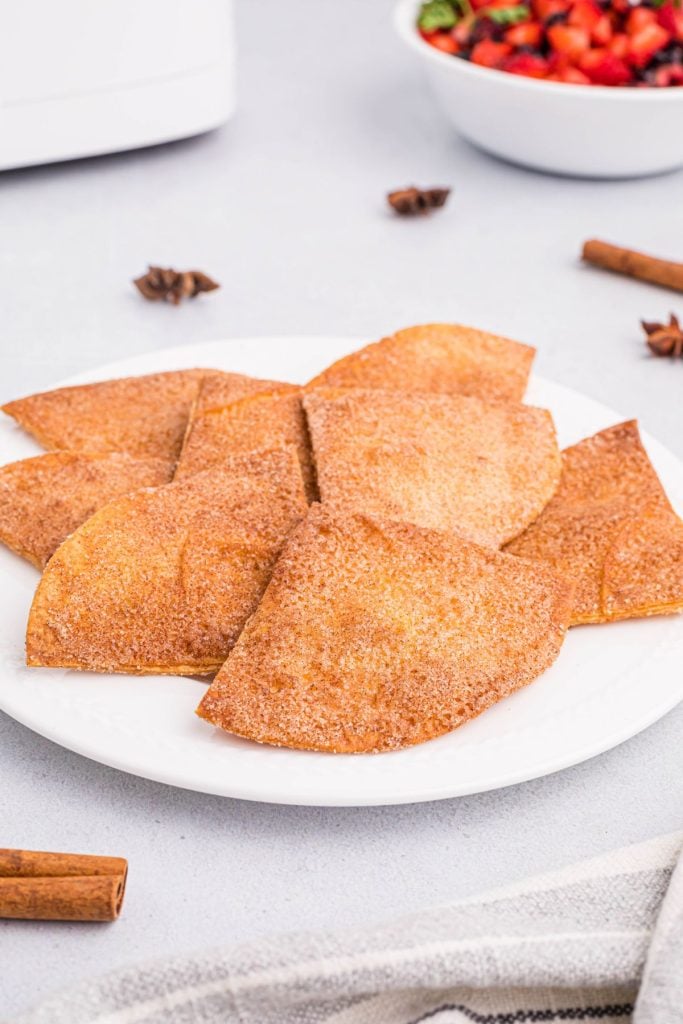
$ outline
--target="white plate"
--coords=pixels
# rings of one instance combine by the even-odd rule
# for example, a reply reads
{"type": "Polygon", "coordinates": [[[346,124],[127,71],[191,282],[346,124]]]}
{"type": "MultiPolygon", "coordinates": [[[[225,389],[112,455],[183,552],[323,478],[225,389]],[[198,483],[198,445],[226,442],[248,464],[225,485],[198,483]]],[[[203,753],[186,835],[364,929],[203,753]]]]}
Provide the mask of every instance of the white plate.
{"type": "MultiPolygon", "coordinates": [[[[609,749],[647,727],[683,699],[683,620],[675,616],[572,629],[556,664],[537,681],[449,735],[408,750],[380,755],[326,755],[260,746],[221,733],[192,714],[206,684],[182,678],[109,676],[53,670],[26,670],[22,636],[37,576],[33,568],[3,548],[0,552],[0,707],[21,723],[65,747],[107,765],[165,783],[209,793],[261,801],[318,805],[375,805],[432,800],[495,789],[555,772],[609,749]]],[[[362,344],[351,339],[294,337],[234,340],[170,349],[111,364],[68,383],[192,366],[211,367],[294,381],[305,381],[333,360],[362,344]]],[[[553,410],[562,447],[626,417],[567,388],[536,378],[531,383],[528,400],[553,410]]],[[[683,508],[683,465],[661,445],[646,436],[647,448],[675,505],[683,508]]],[[[36,452],[35,445],[8,420],[0,424],[0,462],[10,461],[36,452]]]]}

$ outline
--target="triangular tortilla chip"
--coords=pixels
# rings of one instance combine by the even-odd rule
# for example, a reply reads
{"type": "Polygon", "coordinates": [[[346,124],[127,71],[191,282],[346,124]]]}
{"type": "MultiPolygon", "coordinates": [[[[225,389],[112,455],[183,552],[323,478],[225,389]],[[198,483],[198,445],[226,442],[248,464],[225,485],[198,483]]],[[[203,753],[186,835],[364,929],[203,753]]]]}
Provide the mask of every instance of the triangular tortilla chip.
{"type": "Polygon", "coordinates": [[[336,515],[324,506],[313,505],[306,519],[289,537],[261,603],[198,708],[198,715],[230,732],[260,742],[314,750],[351,753],[390,750],[419,743],[452,730],[539,676],[558,657],[571,609],[572,586],[551,568],[515,559],[452,534],[359,515],[336,515]]]}
{"type": "Polygon", "coordinates": [[[144,487],[157,487],[170,481],[173,465],[159,459],[135,459],[123,453],[101,453],[95,454],[60,452],[52,452],[0,467],[0,541],[42,569],[56,549],[70,534],[100,508],[114,499],[144,487]]]}
{"type": "Polygon", "coordinates": [[[95,452],[100,451],[122,451],[137,457],[177,458],[185,431],[190,410],[205,370],[193,369],[111,380],[86,385],[67,387],[34,395],[8,403],[1,408],[12,417],[46,449],[95,452]]]}
{"type": "Polygon", "coordinates": [[[232,373],[217,371],[207,371],[201,382],[192,411],[191,419],[205,413],[218,411],[239,400],[261,393],[281,393],[298,390],[297,386],[283,382],[257,378],[232,373]]]}
{"type": "Polygon", "coordinates": [[[32,605],[27,632],[27,660],[29,665],[144,674],[211,674],[221,665],[260,598],[285,537],[307,508],[296,452],[291,448],[226,459],[222,466],[155,490],[141,491],[105,506],[81,527],[56,552],[46,568],[32,605]]]}
{"type": "Polygon", "coordinates": [[[111,380],[87,385],[67,387],[17,400],[2,406],[3,411],[12,417],[46,449],[94,452],[103,451],[123,451],[135,457],[154,457],[175,461],[180,452],[190,413],[201,383],[207,374],[219,379],[222,392],[230,391],[235,399],[249,393],[253,387],[272,386],[270,382],[257,381],[243,375],[191,369],[111,380]]]}
{"type": "Polygon", "coordinates": [[[603,613],[610,619],[617,619],[664,614],[683,611],[683,522],[673,513],[659,507],[643,513],[620,530],[605,558],[601,593],[603,613]]]}
{"type": "Polygon", "coordinates": [[[218,406],[214,405],[215,387],[209,403],[205,399],[202,387],[196,410],[192,417],[176,472],[176,479],[181,479],[219,463],[231,455],[284,444],[293,444],[298,452],[306,491],[310,501],[316,497],[315,475],[311,457],[307,425],[301,402],[301,389],[291,385],[283,385],[276,390],[253,395],[218,406]]]}
{"type": "Polygon", "coordinates": [[[477,541],[498,546],[515,536],[537,517],[556,489],[560,474],[560,458],[551,415],[545,410],[507,402],[494,403],[463,395],[408,394],[394,391],[319,388],[308,393],[304,400],[312,441],[321,500],[337,508],[352,509],[379,516],[405,520],[426,527],[457,530],[477,541]]]}
{"type": "Polygon", "coordinates": [[[547,562],[578,582],[571,625],[674,612],[683,608],[683,557],[680,550],[683,525],[674,513],[640,439],[636,421],[630,421],[606,429],[562,452],[563,469],[560,484],[552,500],[534,524],[506,548],[509,553],[547,562]]]}
{"type": "Polygon", "coordinates": [[[532,347],[470,327],[454,324],[428,324],[404,329],[337,361],[315,378],[309,386],[358,387],[397,390],[471,394],[482,398],[521,401],[524,395],[535,351],[532,347]]]}

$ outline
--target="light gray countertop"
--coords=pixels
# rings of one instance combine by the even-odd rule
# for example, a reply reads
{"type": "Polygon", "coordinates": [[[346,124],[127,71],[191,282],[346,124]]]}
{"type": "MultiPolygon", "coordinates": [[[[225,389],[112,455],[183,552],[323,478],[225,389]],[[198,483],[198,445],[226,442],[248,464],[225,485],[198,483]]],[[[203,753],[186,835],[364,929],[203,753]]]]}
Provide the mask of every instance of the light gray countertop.
{"type": "MultiPolygon", "coordinates": [[[[114,359],[172,345],[237,335],[310,334],[377,336],[409,323],[452,319],[493,329],[538,346],[537,371],[640,419],[644,427],[683,457],[683,364],[646,358],[637,323],[683,309],[673,294],[578,266],[582,240],[597,236],[680,258],[683,233],[683,175],[609,184],[547,177],[498,163],[454,137],[433,107],[416,65],[390,31],[390,1],[243,0],[238,5],[240,88],[238,114],[229,126],[209,136],[148,151],[4,174],[0,179],[1,400],[48,387],[64,377],[114,359]],[[222,282],[221,291],[179,308],[143,303],[128,282],[151,262],[204,269],[222,282]],[[453,185],[450,205],[432,218],[403,222],[385,212],[384,192],[411,183],[453,185]]],[[[614,751],[560,774],[498,792],[421,806],[336,810],[253,805],[180,791],[121,774],[61,749],[0,714],[0,845],[125,855],[132,865],[125,912],[115,926],[0,923],[0,1018],[10,1016],[55,989],[133,961],[205,945],[237,942],[273,931],[359,923],[450,899],[681,826],[681,708],[614,751]]]]}

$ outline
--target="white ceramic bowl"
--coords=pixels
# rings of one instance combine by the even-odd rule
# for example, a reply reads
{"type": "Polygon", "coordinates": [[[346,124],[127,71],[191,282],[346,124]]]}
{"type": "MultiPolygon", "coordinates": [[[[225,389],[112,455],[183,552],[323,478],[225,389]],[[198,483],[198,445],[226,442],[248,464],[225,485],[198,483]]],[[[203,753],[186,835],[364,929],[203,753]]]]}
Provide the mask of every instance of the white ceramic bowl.
{"type": "Polygon", "coordinates": [[[420,4],[414,0],[401,0],[395,10],[394,22],[399,35],[421,59],[439,104],[458,132],[479,147],[509,161],[546,171],[575,176],[610,178],[636,177],[672,170],[683,165],[683,87],[643,89],[574,85],[527,78],[486,68],[438,51],[422,39],[415,26],[420,4]]]}

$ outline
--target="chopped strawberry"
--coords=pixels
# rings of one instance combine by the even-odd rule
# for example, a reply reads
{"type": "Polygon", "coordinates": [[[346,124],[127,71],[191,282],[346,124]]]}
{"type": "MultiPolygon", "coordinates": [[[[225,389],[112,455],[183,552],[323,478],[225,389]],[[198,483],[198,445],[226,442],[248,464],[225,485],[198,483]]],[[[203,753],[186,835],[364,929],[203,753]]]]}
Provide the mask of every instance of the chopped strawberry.
{"type": "Polygon", "coordinates": [[[661,7],[657,13],[657,20],[660,26],[667,30],[677,41],[683,42],[683,9],[668,2],[661,7]]]}
{"type": "Polygon", "coordinates": [[[563,14],[568,13],[570,6],[569,0],[533,0],[533,11],[542,22],[557,14],[563,14]]]}
{"type": "Polygon", "coordinates": [[[452,30],[452,35],[458,44],[463,47],[468,46],[470,39],[470,34],[472,30],[474,22],[474,17],[470,15],[460,20],[457,25],[452,30]]]}
{"type": "Polygon", "coordinates": [[[559,53],[555,51],[551,51],[547,58],[550,73],[556,74],[560,76],[571,66],[568,57],[564,54],[559,53]]]}
{"type": "Polygon", "coordinates": [[[615,56],[623,60],[626,58],[629,47],[629,37],[624,33],[616,33],[608,44],[609,51],[615,56]]]}
{"type": "Polygon", "coordinates": [[[431,34],[428,38],[428,42],[434,47],[448,54],[457,54],[461,48],[455,38],[449,32],[438,32],[431,34]]]}
{"type": "Polygon", "coordinates": [[[647,25],[635,34],[631,36],[628,51],[628,61],[637,68],[642,68],[646,66],[657,52],[671,41],[671,34],[660,25],[655,22],[647,25]]]}
{"type": "Polygon", "coordinates": [[[505,32],[504,37],[505,41],[514,47],[518,47],[527,46],[536,49],[540,47],[543,35],[543,29],[539,22],[528,22],[512,26],[505,32]]]}
{"type": "Polygon", "coordinates": [[[546,78],[549,69],[548,63],[543,57],[529,53],[517,53],[506,57],[502,62],[500,66],[501,70],[514,74],[534,78],[546,78]]]}
{"type": "Polygon", "coordinates": [[[680,65],[669,65],[670,71],[671,83],[672,85],[681,86],[683,85],[683,67],[680,65]]]}
{"type": "Polygon", "coordinates": [[[511,54],[512,48],[508,43],[496,42],[490,39],[484,39],[476,44],[472,50],[470,58],[472,62],[481,66],[492,68],[498,68],[504,59],[511,54]]]}
{"type": "Polygon", "coordinates": [[[628,35],[633,36],[637,34],[644,28],[657,22],[657,13],[651,8],[638,6],[632,9],[626,21],[626,31],[628,35]]]}
{"type": "Polygon", "coordinates": [[[591,32],[603,15],[602,11],[598,4],[592,0],[576,0],[571,9],[568,20],[569,24],[578,28],[591,32]]]}
{"type": "Polygon", "coordinates": [[[648,84],[658,87],[666,87],[683,85],[683,69],[680,65],[668,64],[660,66],[648,73],[648,84]]]}
{"type": "Polygon", "coordinates": [[[594,25],[591,31],[591,41],[599,47],[606,46],[612,39],[614,34],[612,22],[608,15],[604,13],[594,25]]]}
{"type": "Polygon", "coordinates": [[[633,73],[624,61],[617,57],[608,50],[603,48],[599,48],[585,52],[579,62],[579,68],[589,78],[592,83],[597,85],[616,86],[624,85],[633,80],[633,73]]]}
{"type": "Polygon", "coordinates": [[[577,68],[569,66],[562,72],[558,74],[558,79],[563,82],[567,83],[583,85],[591,85],[591,80],[584,73],[577,68]]]}
{"type": "Polygon", "coordinates": [[[552,48],[559,53],[566,55],[570,62],[575,62],[590,48],[590,35],[586,29],[557,24],[548,29],[547,35],[552,48]]]}

